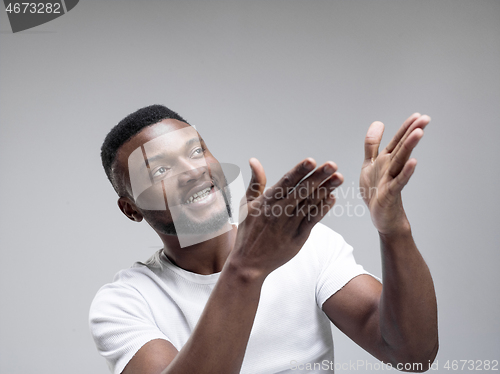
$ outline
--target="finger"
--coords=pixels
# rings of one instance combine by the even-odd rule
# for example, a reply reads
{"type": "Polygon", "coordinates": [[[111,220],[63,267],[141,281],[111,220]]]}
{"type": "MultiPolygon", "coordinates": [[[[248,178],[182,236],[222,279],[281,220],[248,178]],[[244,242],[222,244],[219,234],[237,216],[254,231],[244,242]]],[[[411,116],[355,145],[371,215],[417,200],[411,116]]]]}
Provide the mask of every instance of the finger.
{"type": "Polygon", "coordinates": [[[379,148],[382,137],[384,130],[384,124],[379,121],[374,121],[370,126],[367,132],[365,139],[365,161],[370,161],[378,156],[379,148]]]}
{"type": "Polygon", "coordinates": [[[400,193],[407,183],[413,174],[415,170],[418,161],[414,158],[407,160],[401,172],[397,176],[390,184],[389,190],[392,194],[396,194],[400,193]]]}
{"type": "Polygon", "coordinates": [[[408,117],[403,124],[399,129],[396,134],[386,148],[385,148],[388,153],[392,152],[398,144],[405,134],[408,129],[412,124],[416,120],[421,116],[420,113],[415,113],[408,117]]]}
{"type": "Polygon", "coordinates": [[[394,154],[393,158],[391,154],[391,159],[388,172],[391,177],[395,179],[397,175],[399,175],[409,158],[413,150],[418,143],[422,137],[424,133],[421,128],[417,128],[411,133],[402,145],[398,152],[394,154]]]}
{"type": "Polygon", "coordinates": [[[333,206],[336,200],[334,194],[328,194],[325,198],[315,205],[310,206],[307,214],[302,220],[299,226],[298,231],[299,235],[308,234],[315,224],[317,224],[322,218],[326,216],[333,206]]]}
{"type": "Polygon", "coordinates": [[[417,128],[424,129],[430,121],[430,117],[426,115],[423,115],[416,119],[409,127],[402,138],[391,153],[397,153],[404,143],[410,134],[417,128]]]}
{"type": "Polygon", "coordinates": [[[247,201],[251,201],[255,199],[260,196],[263,192],[265,188],[267,180],[264,169],[260,162],[255,158],[250,158],[249,162],[252,172],[252,177],[248,188],[246,194],[247,201]]]}
{"type": "Polygon", "coordinates": [[[339,173],[335,173],[310,194],[308,198],[301,202],[297,207],[297,211],[307,211],[307,206],[313,206],[319,204],[323,200],[338,187],[343,183],[344,177],[339,173]]]}
{"type": "Polygon", "coordinates": [[[330,161],[329,161],[324,164],[316,169],[312,174],[298,184],[293,191],[292,191],[283,199],[281,203],[283,204],[296,206],[315,194],[325,181],[333,176],[337,169],[337,165],[330,161]]]}
{"type": "Polygon", "coordinates": [[[280,200],[286,197],[291,190],[304,178],[314,169],[316,165],[316,161],[311,158],[307,158],[298,164],[281,178],[274,186],[267,190],[264,194],[268,200],[280,200]]]}

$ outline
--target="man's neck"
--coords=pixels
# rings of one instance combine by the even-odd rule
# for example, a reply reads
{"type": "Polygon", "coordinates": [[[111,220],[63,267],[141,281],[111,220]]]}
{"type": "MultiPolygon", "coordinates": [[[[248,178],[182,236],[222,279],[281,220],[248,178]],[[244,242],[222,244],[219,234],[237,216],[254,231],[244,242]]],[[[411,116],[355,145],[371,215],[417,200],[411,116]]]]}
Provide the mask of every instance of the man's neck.
{"type": "Polygon", "coordinates": [[[221,271],[227,258],[234,246],[237,231],[237,227],[233,225],[232,229],[210,239],[184,248],[180,247],[179,242],[176,237],[171,236],[165,237],[161,235],[161,238],[164,244],[163,252],[173,264],[185,270],[195,273],[205,275],[216,273],[221,271]]]}

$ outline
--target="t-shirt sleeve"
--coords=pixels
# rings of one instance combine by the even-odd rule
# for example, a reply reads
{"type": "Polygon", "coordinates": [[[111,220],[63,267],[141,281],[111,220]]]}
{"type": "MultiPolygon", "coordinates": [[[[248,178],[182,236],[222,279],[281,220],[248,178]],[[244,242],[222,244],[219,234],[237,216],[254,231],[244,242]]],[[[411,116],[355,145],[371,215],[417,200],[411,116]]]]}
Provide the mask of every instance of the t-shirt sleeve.
{"type": "Polygon", "coordinates": [[[363,269],[363,267],[355,262],[352,246],[346,243],[342,236],[325,226],[320,224],[315,226],[314,230],[319,231],[317,237],[320,242],[315,245],[318,250],[318,257],[321,265],[321,269],[316,286],[316,298],[317,304],[321,309],[324,302],[348,283],[352,279],[357,276],[363,274],[367,274],[372,276],[379,281],[381,280],[363,269]]]}
{"type": "Polygon", "coordinates": [[[155,339],[162,339],[169,340],[157,327],[149,307],[138,290],[115,282],[104,286],[99,290],[91,305],[89,316],[89,323],[91,332],[99,352],[107,361],[109,369],[115,374],[121,373],[127,364],[139,349],[148,342],[155,339]]]}

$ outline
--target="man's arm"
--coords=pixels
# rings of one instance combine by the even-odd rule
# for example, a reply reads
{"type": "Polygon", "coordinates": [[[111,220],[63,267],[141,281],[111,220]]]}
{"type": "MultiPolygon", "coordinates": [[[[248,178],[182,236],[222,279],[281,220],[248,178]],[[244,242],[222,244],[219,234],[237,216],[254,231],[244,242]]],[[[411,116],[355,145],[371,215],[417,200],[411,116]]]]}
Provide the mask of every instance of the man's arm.
{"type": "Polygon", "coordinates": [[[379,359],[398,368],[413,371],[426,371],[438,352],[437,306],[432,278],[428,269],[412,238],[410,226],[403,209],[401,197],[401,191],[411,177],[416,165],[416,160],[408,157],[423,135],[423,129],[430,121],[429,117],[416,113],[408,118],[388,146],[378,155],[378,148],[383,134],[383,123],[375,122],[371,125],[365,140],[365,159],[360,179],[360,186],[369,209],[375,226],[379,232],[382,260],[383,286],[370,276],[362,275],[353,279],[342,289],[328,299],[323,305],[323,309],[332,322],[362,347],[379,359]],[[404,363],[411,365],[405,368],[404,363]]]}
{"type": "Polygon", "coordinates": [[[123,374],[215,373],[235,373],[239,372],[257,308],[262,284],[264,279],[245,273],[233,266],[227,266],[221,273],[220,277],[190,338],[180,352],[168,341],[159,339],[150,341],[141,348],[125,367],[123,374]]]}
{"type": "Polygon", "coordinates": [[[266,277],[274,270],[287,262],[297,254],[308,237],[312,228],[328,211],[334,205],[334,198],[331,192],[342,183],[343,179],[336,171],[336,165],[330,162],[320,167],[309,177],[300,183],[301,194],[285,194],[314,169],[316,163],[311,159],[307,159],[290,171],[274,186],[264,193],[265,181],[264,169],[256,159],[250,161],[254,177],[247,192],[248,202],[248,216],[239,227],[235,245],[224,266],[219,279],[213,290],[196,326],[187,342],[179,352],[168,342],[161,340],[154,340],[144,345],[131,360],[123,372],[124,374],[217,373],[239,373],[258,305],[262,285],[266,277]],[[322,213],[313,216],[306,213],[314,206],[322,213]],[[272,212],[287,212],[287,214],[276,214],[272,212]],[[320,183],[325,188],[318,189],[320,183]],[[281,209],[273,209],[277,204],[281,209]]]}
{"type": "Polygon", "coordinates": [[[413,365],[411,371],[425,371],[434,360],[438,349],[437,324],[437,310],[434,289],[430,272],[410,237],[396,239],[388,245],[381,240],[381,250],[383,254],[383,286],[371,276],[365,274],[355,277],[323,304],[323,310],[334,324],[355,342],[378,359],[398,369],[397,363],[403,363],[398,367],[403,370],[405,362],[413,365]]]}

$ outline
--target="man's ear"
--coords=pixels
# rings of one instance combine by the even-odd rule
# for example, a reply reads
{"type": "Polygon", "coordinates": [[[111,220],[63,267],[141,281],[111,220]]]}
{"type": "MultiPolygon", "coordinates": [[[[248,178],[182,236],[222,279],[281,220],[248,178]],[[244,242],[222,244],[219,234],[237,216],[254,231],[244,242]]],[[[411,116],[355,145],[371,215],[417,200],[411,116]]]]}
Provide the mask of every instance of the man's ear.
{"type": "Polygon", "coordinates": [[[143,216],[142,214],[137,208],[134,202],[128,197],[120,197],[118,200],[118,205],[120,209],[129,219],[137,222],[141,222],[143,220],[143,216]]]}

